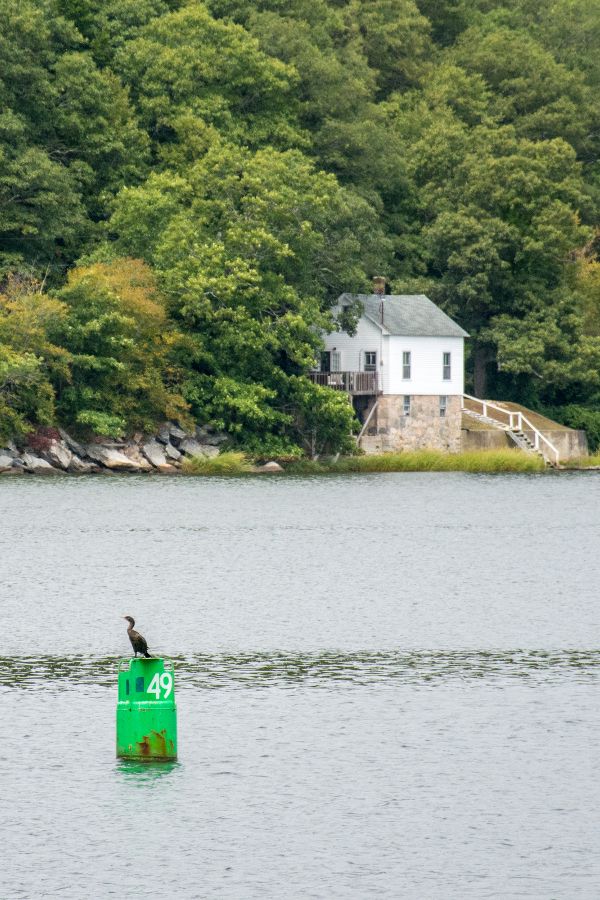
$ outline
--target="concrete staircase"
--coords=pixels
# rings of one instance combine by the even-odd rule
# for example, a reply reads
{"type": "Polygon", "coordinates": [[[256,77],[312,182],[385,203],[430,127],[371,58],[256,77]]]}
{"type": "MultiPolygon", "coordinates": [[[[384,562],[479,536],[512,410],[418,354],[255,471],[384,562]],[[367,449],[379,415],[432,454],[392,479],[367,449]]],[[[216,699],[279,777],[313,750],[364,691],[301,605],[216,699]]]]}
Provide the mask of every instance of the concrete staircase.
{"type": "Polygon", "coordinates": [[[504,431],[516,446],[523,451],[538,455],[551,467],[560,467],[560,461],[558,452],[554,445],[520,412],[514,412],[499,406],[490,401],[482,400],[463,394],[462,412],[468,416],[488,426],[504,431]],[[527,436],[526,431],[533,433],[533,441],[527,436]]]}

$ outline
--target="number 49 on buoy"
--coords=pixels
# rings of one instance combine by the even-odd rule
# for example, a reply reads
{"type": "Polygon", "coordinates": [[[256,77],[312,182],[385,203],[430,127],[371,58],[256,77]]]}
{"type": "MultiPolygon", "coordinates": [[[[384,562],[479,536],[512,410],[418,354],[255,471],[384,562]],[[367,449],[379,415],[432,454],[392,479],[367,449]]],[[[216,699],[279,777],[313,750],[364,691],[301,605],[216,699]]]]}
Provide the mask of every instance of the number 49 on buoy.
{"type": "Polygon", "coordinates": [[[168,672],[164,672],[162,673],[156,672],[149,684],[147,689],[147,693],[154,694],[157,700],[163,699],[167,699],[171,693],[173,686],[173,680],[172,675],[168,672]],[[161,698],[161,690],[165,692],[161,698]]]}

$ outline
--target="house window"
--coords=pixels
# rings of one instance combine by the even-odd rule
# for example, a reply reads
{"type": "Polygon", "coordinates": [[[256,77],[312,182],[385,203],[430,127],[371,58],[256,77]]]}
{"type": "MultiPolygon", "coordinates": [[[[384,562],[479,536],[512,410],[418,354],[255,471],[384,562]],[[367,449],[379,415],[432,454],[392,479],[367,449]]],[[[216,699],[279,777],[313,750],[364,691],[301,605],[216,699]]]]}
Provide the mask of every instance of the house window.
{"type": "Polygon", "coordinates": [[[440,417],[445,417],[447,409],[447,396],[443,395],[439,397],[439,413],[440,417]]]}
{"type": "Polygon", "coordinates": [[[376,363],[377,355],[375,351],[365,351],[364,360],[364,371],[369,372],[376,371],[376,363]]]}
{"type": "Polygon", "coordinates": [[[409,416],[411,411],[411,399],[410,395],[404,395],[403,400],[403,412],[404,416],[409,416]]]}
{"type": "Polygon", "coordinates": [[[411,377],[411,351],[404,351],[403,354],[402,378],[405,380],[409,380],[411,377]]]}
{"type": "Polygon", "coordinates": [[[320,371],[325,373],[341,371],[340,370],[341,355],[339,351],[331,350],[333,351],[325,351],[321,353],[320,366],[320,371]]]}
{"type": "Polygon", "coordinates": [[[451,352],[443,352],[443,380],[451,380],[451,352]]]}

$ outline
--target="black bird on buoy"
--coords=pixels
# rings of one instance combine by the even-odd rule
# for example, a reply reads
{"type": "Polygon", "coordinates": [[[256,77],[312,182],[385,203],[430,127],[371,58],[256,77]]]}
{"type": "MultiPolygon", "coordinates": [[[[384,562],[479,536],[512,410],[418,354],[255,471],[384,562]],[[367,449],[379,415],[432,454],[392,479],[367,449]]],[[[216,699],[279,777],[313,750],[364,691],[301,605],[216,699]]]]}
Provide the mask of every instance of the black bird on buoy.
{"type": "Polygon", "coordinates": [[[130,616],[126,616],[123,618],[130,623],[127,629],[127,631],[130,641],[135,652],[135,657],[137,657],[138,652],[147,658],[151,658],[152,655],[148,652],[148,647],[145,638],[138,632],[134,630],[135,620],[130,616]]]}

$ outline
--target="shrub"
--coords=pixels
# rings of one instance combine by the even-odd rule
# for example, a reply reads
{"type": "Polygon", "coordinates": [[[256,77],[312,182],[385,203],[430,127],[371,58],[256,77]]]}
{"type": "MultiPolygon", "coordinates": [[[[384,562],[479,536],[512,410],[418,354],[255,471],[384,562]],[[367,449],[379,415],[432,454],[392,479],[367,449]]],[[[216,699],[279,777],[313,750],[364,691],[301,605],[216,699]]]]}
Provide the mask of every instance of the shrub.
{"type": "Polygon", "coordinates": [[[568,469],[575,469],[596,468],[600,467],[600,454],[584,457],[572,458],[564,462],[564,467],[568,469]]]}
{"type": "Polygon", "coordinates": [[[197,456],[184,459],[181,470],[187,475],[237,475],[252,472],[252,464],[243,452],[228,451],[212,458],[197,456]]]}
{"type": "Polygon", "coordinates": [[[585,430],[587,435],[589,449],[593,452],[597,450],[600,446],[600,409],[581,406],[572,404],[562,407],[557,407],[545,410],[545,413],[549,415],[557,421],[572,428],[585,430]]]}
{"type": "Polygon", "coordinates": [[[38,452],[44,452],[49,449],[53,441],[60,441],[60,433],[56,428],[50,427],[39,427],[36,431],[27,435],[27,445],[32,449],[38,452]]]}
{"type": "Polygon", "coordinates": [[[284,465],[286,473],[294,475],[302,475],[327,474],[334,471],[331,463],[323,463],[317,460],[305,459],[300,459],[284,465]]]}

